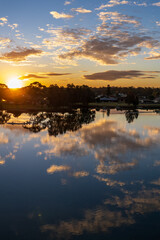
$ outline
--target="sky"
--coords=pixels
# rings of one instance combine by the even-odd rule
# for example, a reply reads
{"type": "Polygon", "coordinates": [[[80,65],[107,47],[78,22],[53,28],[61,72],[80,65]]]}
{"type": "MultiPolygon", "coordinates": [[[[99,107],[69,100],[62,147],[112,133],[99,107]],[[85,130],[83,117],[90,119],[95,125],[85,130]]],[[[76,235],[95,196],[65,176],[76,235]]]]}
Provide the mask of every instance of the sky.
{"type": "Polygon", "coordinates": [[[89,0],[27,0],[0,0],[1,5],[0,12],[0,82],[8,85],[12,80],[12,88],[19,81],[21,86],[29,85],[31,82],[38,81],[47,86],[54,84],[62,86],[72,83],[76,85],[87,85],[93,87],[100,87],[109,85],[114,86],[155,87],[160,87],[160,2],[156,0],[89,0]]]}

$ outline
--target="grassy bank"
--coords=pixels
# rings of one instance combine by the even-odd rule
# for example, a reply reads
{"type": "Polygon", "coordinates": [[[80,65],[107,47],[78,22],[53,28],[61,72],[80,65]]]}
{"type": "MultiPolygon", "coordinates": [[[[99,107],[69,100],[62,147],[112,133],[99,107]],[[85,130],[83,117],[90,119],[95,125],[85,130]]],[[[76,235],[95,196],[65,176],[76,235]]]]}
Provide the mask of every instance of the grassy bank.
{"type": "MultiPolygon", "coordinates": [[[[119,107],[117,108],[127,109],[131,109],[135,108],[134,105],[130,104],[132,105],[128,105],[127,103],[122,103],[106,102],[102,102],[98,103],[91,103],[90,102],[89,107],[96,108],[115,108],[119,107]]],[[[139,104],[137,107],[137,109],[160,109],[160,104],[139,104]]]]}
{"type": "MultiPolygon", "coordinates": [[[[66,111],[70,110],[74,108],[80,108],[87,107],[81,104],[74,104],[74,106],[65,106],[57,107],[41,106],[33,105],[15,104],[11,104],[3,103],[0,108],[1,110],[14,111],[28,112],[29,111],[38,111],[36,112],[43,111],[66,111]]],[[[125,103],[120,103],[106,102],[103,102],[99,103],[89,103],[88,107],[91,108],[111,108],[113,109],[119,107],[117,108],[124,109],[133,109],[134,107],[133,105],[129,105],[125,103]]],[[[160,109],[160,104],[139,104],[137,108],[138,109],[160,109]]]]}

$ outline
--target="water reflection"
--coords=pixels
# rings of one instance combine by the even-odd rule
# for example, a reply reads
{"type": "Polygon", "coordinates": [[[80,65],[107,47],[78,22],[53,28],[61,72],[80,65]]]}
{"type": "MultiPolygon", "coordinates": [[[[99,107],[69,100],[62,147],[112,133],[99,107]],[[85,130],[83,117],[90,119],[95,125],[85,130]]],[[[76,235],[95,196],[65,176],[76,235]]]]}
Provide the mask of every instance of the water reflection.
{"type": "Polygon", "coordinates": [[[137,119],[139,115],[139,111],[135,109],[136,110],[127,110],[125,113],[126,119],[128,123],[132,123],[135,119],[137,119]]]}
{"type": "Polygon", "coordinates": [[[47,128],[48,130],[49,135],[57,136],[59,134],[63,134],[67,132],[65,131],[75,131],[82,127],[82,124],[88,124],[93,121],[94,121],[95,116],[95,112],[93,111],[88,111],[90,110],[82,112],[83,111],[76,111],[71,114],[67,113],[63,114],[57,113],[42,113],[38,114],[35,116],[34,117],[32,116],[27,125],[26,123],[22,126],[25,128],[33,132],[38,132],[42,130],[47,128]]]}
{"type": "Polygon", "coordinates": [[[5,111],[0,111],[0,124],[4,124],[8,122],[11,117],[11,114],[10,114],[5,111]]]}
{"type": "Polygon", "coordinates": [[[42,113],[31,115],[10,116],[8,124],[4,122],[0,129],[0,181],[1,201],[0,210],[1,214],[0,223],[3,227],[2,239],[25,239],[29,240],[64,239],[142,239],[157,239],[160,234],[159,228],[160,212],[160,181],[159,172],[160,164],[159,157],[160,131],[159,116],[153,113],[142,115],[138,118],[138,114],[132,111],[127,112],[128,119],[138,119],[128,124],[133,120],[126,121],[126,114],[117,114],[104,115],[102,111],[96,114],[91,111],[83,112],[78,111],[71,113],[42,113]],[[153,234],[151,222],[155,224],[153,234]]]}

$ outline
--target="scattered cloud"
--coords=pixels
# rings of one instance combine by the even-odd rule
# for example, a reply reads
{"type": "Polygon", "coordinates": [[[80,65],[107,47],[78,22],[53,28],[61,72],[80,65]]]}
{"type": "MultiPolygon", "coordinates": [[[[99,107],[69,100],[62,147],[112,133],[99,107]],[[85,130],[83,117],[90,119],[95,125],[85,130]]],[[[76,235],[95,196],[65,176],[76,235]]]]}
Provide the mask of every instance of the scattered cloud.
{"type": "Polygon", "coordinates": [[[8,24],[8,28],[9,27],[13,30],[18,27],[18,24],[14,23],[15,24],[8,24]]]}
{"type": "Polygon", "coordinates": [[[160,21],[156,21],[156,25],[159,26],[160,26],[160,21]]]}
{"type": "Polygon", "coordinates": [[[160,7],[160,2],[156,2],[158,3],[154,3],[151,5],[156,6],[160,7]]]}
{"type": "Polygon", "coordinates": [[[64,5],[70,5],[71,3],[71,1],[65,1],[64,5]]]}
{"type": "Polygon", "coordinates": [[[21,80],[29,79],[34,78],[44,79],[49,77],[56,76],[63,76],[72,74],[70,73],[60,73],[52,72],[49,72],[45,73],[41,73],[35,74],[31,73],[31,74],[24,75],[18,78],[21,80]]]}
{"type": "Polygon", "coordinates": [[[145,58],[145,60],[159,60],[160,58],[160,52],[158,51],[152,51],[148,54],[151,56],[145,58]]]}
{"type": "Polygon", "coordinates": [[[24,47],[25,48],[18,47],[17,49],[3,54],[1,55],[0,60],[3,61],[19,62],[24,61],[28,58],[26,57],[33,56],[37,56],[42,54],[43,52],[44,51],[32,48],[28,48],[24,47]]]}
{"type": "Polygon", "coordinates": [[[59,55],[59,58],[64,59],[73,59],[74,57],[79,58],[86,58],[93,61],[99,62],[99,63],[104,65],[109,64],[118,64],[119,60],[123,61],[128,55],[134,56],[132,55],[136,55],[141,52],[141,47],[143,47],[139,45],[143,43],[148,43],[148,45],[146,44],[146,47],[150,47],[151,44],[156,46],[157,42],[153,42],[153,40],[151,37],[134,35],[130,35],[128,36],[122,36],[120,39],[116,36],[112,36],[98,37],[100,36],[91,37],[89,40],[83,41],[83,44],[77,48],[73,49],[70,51],[63,53],[59,55]]]}
{"type": "Polygon", "coordinates": [[[41,76],[36,74],[27,74],[29,75],[25,75],[18,78],[21,80],[23,80],[33,78],[47,78],[45,76],[41,76]]]}
{"type": "Polygon", "coordinates": [[[140,3],[138,2],[134,2],[134,5],[139,6],[145,6],[146,8],[147,4],[146,2],[140,3]]]}
{"type": "Polygon", "coordinates": [[[99,10],[109,7],[113,7],[117,5],[124,5],[130,3],[128,1],[122,0],[110,0],[107,4],[103,4],[98,8],[95,10],[99,10]]]}
{"type": "MultiPolygon", "coordinates": [[[[112,70],[108,70],[110,71],[101,72],[88,75],[84,75],[85,79],[90,80],[104,80],[113,81],[119,79],[129,79],[136,78],[147,77],[145,78],[149,77],[150,79],[151,75],[147,76],[149,75],[147,75],[149,72],[134,70],[122,71],[112,70]]],[[[154,75],[151,76],[155,77],[153,76],[157,77],[154,75]]],[[[151,73],[153,73],[152,71],[151,73]]]]}
{"type": "Polygon", "coordinates": [[[8,21],[9,20],[5,17],[1,17],[3,18],[0,18],[0,26],[4,26],[8,21]]]}
{"type": "Polygon", "coordinates": [[[7,38],[4,38],[0,37],[0,48],[4,48],[5,47],[10,43],[11,43],[11,39],[7,38]]]}
{"type": "Polygon", "coordinates": [[[91,13],[93,11],[89,10],[79,7],[80,8],[72,8],[72,12],[73,11],[80,13],[91,13]]]}
{"type": "Polygon", "coordinates": [[[67,19],[75,17],[74,16],[69,14],[61,13],[59,13],[55,11],[51,11],[50,13],[53,17],[53,18],[57,19],[66,18],[67,19]]]}
{"type": "Polygon", "coordinates": [[[137,20],[136,19],[135,17],[126,15],[115,11],[116,12],[100,12],[98,15],[99,17],[102,21],[104,23],[107,21],[112,21],[111,24],[121,24],[123,23],[128,24],[132,24],[136,26],[139,26],[140,24],[141,23],[137,20]]]}
{"type": "Polygon", "coordinates": [[[49,77],[54,76],[61,76],[70,75],[72,73],[61,73],[52,72],[48,73],[45,73],[43,74],[49,77]]]}

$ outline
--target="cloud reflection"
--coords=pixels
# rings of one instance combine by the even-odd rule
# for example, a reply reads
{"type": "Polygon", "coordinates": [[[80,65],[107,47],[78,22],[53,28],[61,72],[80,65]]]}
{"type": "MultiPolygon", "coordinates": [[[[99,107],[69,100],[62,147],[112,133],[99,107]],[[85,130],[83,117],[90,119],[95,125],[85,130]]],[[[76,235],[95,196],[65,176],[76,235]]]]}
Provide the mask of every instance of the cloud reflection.
{"type": "Polygon", "coordinates": [[[56,172],[66,171],[70,170],[70,167],[68,166],[60,165],[62,166],[52,165],[51,167],[47,169],[47,173],[52,174],[56,172]]]}
{"type": "Polygon", "coordinates": [[[108,232],[111,228],[115,227],[119,227],[125,225],[129,225],[134,223],[134,221],[130,216],[124,217],[120,211],[109,211],[108,209],[102,208],[98,208],[100,209],[91,210],[87,210],[84,215],[84,218],[81,220],[73,219],[69,221],[62,221],[57,225],[47,224],[42,226],[41,229],[42,232],[47,232],[48,230],[51,234],[51,237],[56,238],[56,237],[60,239],[69,239],[72,235],[75,236],[81,235],[86,232],[93,233],[104,232],[108,232]]]}
{"type": "Polygon", "coordinates": [[[74,132],[67,133],[62,136],[54,137],[55,136],[50,137],[47,135],[41,136],[41,144],[48,145],[48,149],[44,151],[46,157],[56,156],[60,157],[61,156],[67,157],[68,156],[80,157],[85,156],[90,154],[94,155],[95,159],[99,159],[99,164],[97,165],[96,170],[98,174],[115,174],[121,171],[126,171],[134,168],[138,163],[141,157],[141,151],[153,146],[153,145],[157,144],[157,138],[151,137],[149,129],[145,136],[141,136],[135,129],[130,129],[128,130],[124,127],[118,125],[118,122],[114,121],[110,121],[103,119],[96,122],[85,125],[80,129],[78,131],[74,132]],[[126,155],[130,152],[132,153],[130,156],[126,155]]]}

